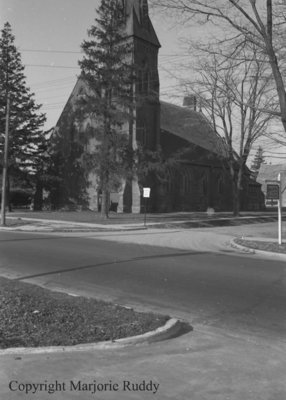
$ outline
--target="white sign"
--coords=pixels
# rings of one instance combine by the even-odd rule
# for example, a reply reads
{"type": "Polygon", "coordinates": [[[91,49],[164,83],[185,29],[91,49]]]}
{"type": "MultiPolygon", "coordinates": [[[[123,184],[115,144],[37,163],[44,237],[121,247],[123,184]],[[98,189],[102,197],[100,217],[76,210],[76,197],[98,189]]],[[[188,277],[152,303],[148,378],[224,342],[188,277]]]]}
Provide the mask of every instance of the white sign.
{"type": "Polygon", "coordinates": [[[151,190],[150,188],[143,188],[143,197],[146,198],[150,198],[150,194],[151,190]]]}

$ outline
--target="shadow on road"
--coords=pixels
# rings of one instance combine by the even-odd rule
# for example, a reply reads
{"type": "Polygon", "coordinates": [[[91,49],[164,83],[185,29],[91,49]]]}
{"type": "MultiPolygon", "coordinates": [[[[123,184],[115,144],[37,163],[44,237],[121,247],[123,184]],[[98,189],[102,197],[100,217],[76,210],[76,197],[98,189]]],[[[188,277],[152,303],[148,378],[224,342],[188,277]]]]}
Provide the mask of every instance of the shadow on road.
{"type": "Polygon", "coordinates": [[[45,276],[48,276],[61,273],[66,273],[74,271],[80,271],[80,270],[96,268],[104,266],[109,266],[118,264],[127,263],[145,260],[162,259],[166,258],[181,257],[189,256],[202,255],[206,252],[197,252],[185,252],[166,254],[152,255],[136,257],[131,258],[106,262],[97,264],[93,264],[84,266],[79,266],[71,268],[52,271],[42,273],[38,274],[28,275],[17,278],[14,280],[23,280],[45,276]]]}

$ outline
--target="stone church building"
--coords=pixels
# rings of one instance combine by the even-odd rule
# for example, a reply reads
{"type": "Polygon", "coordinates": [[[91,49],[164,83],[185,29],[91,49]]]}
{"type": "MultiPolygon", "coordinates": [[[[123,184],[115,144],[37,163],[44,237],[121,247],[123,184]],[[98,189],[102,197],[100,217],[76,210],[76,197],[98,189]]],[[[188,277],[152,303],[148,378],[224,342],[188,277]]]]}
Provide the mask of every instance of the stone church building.
{"type": "MultiPolygon", "coordinates": [[[[129,182],[123,182],[120,190],[111,194],[111,205],[119,212],[130,212],[137,213],[142,211],[142,185],[151,187],[151,197],[148,205],[149,211],[158,212],[185,211],[205,211],[209,206],[218,211],[232,209],[232,198],[231,181],[225,159],[223,141],[212,129],[210,124],[201,112],[197,110],[195,98],[187,98],[182,106],[174,105],[160,100],[158,65],[158,54],[161,46],[149,16],[147,0],[121,0],[126,24],[126,36],[132,41],[133,49],[133,60],[136,70],[135,98],[140,97],[145,99],[135,106],[135,121],[131,129],[133,148],[139,143],[147,149],[154,150],[160,147],[165,158],[171,157],[175,154],[180,154],[179,167],[169,169],[164,179],[159,181],[154,179],[148,182],[138,182],[136,178],[129,182]]],[[[71,143],[80,139],[95,121],[87,120],[80,126],[76,124],[74,114],[77,98],[87,90],[83,81],[79,78],[67,102],[54,130],[53,138],[61,138],[63,157],[68,155],[71,143]]],[[[244,175],[243,184],[242,209],[258,209],[263,206],[264,200],[260,189],[260,185],[251,179],[250,171],[246,170],[244,175]]],[[[100,193],[96,177],[89,173],[87,180],[87,207],[97,211],[100,207],[100,193]]],[[[69,185],[68,181],[64,184],[69,185]]]]}

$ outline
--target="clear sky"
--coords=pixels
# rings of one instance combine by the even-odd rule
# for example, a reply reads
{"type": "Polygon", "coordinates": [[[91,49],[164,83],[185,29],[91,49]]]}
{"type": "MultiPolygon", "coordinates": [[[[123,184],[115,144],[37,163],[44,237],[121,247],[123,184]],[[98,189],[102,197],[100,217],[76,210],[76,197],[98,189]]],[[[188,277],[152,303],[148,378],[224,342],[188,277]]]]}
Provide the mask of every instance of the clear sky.
{"type": "MultiPolygon", "coordinates": [[[[10,22],[15,39],[15,43],[21,53],[27,79],[27,84],[35,94],[36,103],[43,104],[42,110],[47,116],[47,122],[45,128],[48,129],[55,125],[74,86],[79,73],[78,60],[81,59],[80,44],[86,36],[87,29],[92,25],[95,17],[95,10],[98,6],[100,0],[0,0],[0,24],[1,30],[6,21],[10,22]]],[[[167,20],[162,14],[151,12],[151,18],[162,47],[159,53],[159,68],[161,88],[161,98],[178,104],[182,104],[184,93],[179,81],[180,77],[192,74],[191,69],[186,73],[186,66],[192,62],[192,57],[182,47],[180,38],[187,34],[187,38],[206,37],[209,26],[194,26],[186,32],[183,27],[175,21],[167,20]]],[[[276,144],[266,144],[270,151],[277,153],[276,144]]],[[[279,163],[281,159],[273,159],[271,163],[279,163]]],[[[253,153],[258,146],[254,147],[253,153]]]]}

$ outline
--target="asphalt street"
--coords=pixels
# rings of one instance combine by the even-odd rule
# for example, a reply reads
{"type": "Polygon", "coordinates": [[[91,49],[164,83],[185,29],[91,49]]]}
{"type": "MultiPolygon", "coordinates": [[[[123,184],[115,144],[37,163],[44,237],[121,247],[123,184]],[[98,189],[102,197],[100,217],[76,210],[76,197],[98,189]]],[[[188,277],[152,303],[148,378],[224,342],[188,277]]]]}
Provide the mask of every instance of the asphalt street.
{"type": "Polygon", "coordinates": [[[50,288],[64,289],[68,292],[93,296],[142,309],[152,310],[186,319],[195,328],[205,326],[222,329],[231,334],[243,334],[258,340],[263,338],[273,343],[285,341],[286,323],[286,295],[285,262],[261,259],[250,255],[237,256],[233,254],[182,250],[137,244],[117,243],[94,238],[70,237],[30,233],[8,232],[0,232],[0,274],[30,282],[36,282],[50,288]]]}

